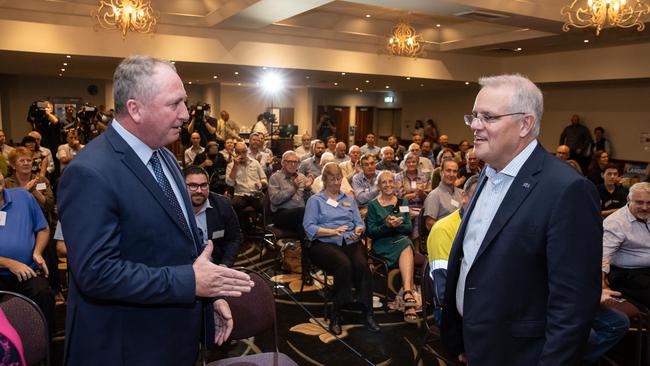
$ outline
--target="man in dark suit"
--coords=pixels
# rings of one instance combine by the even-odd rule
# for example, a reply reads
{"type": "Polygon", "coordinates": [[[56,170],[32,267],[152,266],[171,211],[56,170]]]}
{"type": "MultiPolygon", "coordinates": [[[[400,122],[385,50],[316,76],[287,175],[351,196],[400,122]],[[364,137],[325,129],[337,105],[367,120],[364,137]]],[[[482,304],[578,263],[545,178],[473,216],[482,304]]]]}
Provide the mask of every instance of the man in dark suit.
{"type": "Polygon", "coordinates": [[[191,165],[184,170],[185,182],[189,191],[194,215],[203,243],[212,240],[214,248],[212,254],[213,263],[225,265],[229,267],[233,265],[239,251],[241,243],[241,233],[238,219],[231,203],[226,197],[209,191],[208,174],[206,170],[196,165],[191,165]]]}
{"type": "Polygon", "coordinates": [[[188,119],[183,84],[171,63],[142,56],[133,56],[122,61],[115,71],[113,84],[116,116],[107,130],[83,149],[66,169],[59,186],[60,218],[68,249],[70,280],[66,326],[65,365],[192,365],[196,359],[202,328],[209,329],[203,334],[207,343],[223,343],[232,328],[232,318],[226,302],[216,296],[238,296],[250,290],[252,283],[246,274],[211,263],[212,242],[201,252],[202,247],[181,173],[175,158],[164,146],[178,139],[183,122],[188,119]]]}
{"type": "Polygon", "coordinates": [[[476,98],[472,115],[465,116],[465,121],[473,130],[476,155],[487,164],[455,240],[449,259],[448,277],[441,326],[443,341],[447,348],[462,361],[473,365],[576,365],[580,360],[599,301],[601,289],[600,279],[602,227],[598,196],[593,185],[575,172],[571,167],[547,153],[537,141],[543,108],[543,98],[540,90],[528,79],[519,75],[504,75],[479,79],[482,88],[476,98]]]}

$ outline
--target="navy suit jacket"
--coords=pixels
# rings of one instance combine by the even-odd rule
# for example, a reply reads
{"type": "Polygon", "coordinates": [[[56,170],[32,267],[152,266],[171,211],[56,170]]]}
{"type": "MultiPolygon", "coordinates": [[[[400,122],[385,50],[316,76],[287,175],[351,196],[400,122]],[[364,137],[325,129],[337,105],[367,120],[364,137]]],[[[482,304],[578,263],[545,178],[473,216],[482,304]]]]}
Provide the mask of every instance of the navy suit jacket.
{"type": "Polygon", "coordinates": [[[486,176],[482,174],[477,190],[463,219],[450,254],[441,328],[443,341],[448,350],[455,355],[465,352],[471,365],[522,365],[574,365],[579,362],[594,317],[599,304],[601,286],[602,220],[600,216],[599,199],[593,184],[577,174],[573,168],[549,154],[539,144],[514,179],[488,230],[466,279],[463,314],[462,318],[456,309],[456,290],[463,253],[463,243],[468,220],[471,216],[477,199],[485,185],[486,176]]]}
{"type": "Polygon", "coordinates": [[[174,156],[167,149],[161,149],[161,156],[171,172],[176,183],[183,193],[183,204],[190,218],[191,237],[181,228],[162,190],[151,173],[126,142],[110,126],[105,132],[86,146],[67,167],[61,179],[58,192],[61,223],[67,245],[70,277],[66,324],[65,365],[192,365],[196,357],[202,326],[202,305],[208,303],[195,298],[195,280],[192,264],[197,256],[200,241],[185,184],[174,156]]]}
{"type": "Polygon", "coordinates": [[[208,198],[212,208],[206,209],[206,220],[208,232],[208,239],[212,240],[214,248],[212,258],[214,263],[219,264],[224,264],[228,266],[232,266],[238,254],[241,243],[241,236],[239,222],[236,214],[230,201],[222,195],[214,193],[210,193],[208,198]]]}

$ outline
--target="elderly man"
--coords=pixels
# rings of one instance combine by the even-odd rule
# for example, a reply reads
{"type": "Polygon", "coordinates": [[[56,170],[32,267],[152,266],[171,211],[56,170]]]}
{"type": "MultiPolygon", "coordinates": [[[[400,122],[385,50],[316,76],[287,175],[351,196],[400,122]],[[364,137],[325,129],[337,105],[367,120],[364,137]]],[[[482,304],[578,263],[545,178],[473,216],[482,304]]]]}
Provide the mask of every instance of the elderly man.
{"type": "Polygon", "coordinates": [[[257,214],[263,212],[261,201],[262,191],[268,184],[264,170],[261,164],[255,159],[249,157],[246,145],[242,142],[235,143],[235,145],[233,160],[228,165],[226,171],[226,182],[229,186],[234,187],[234,195],[232,199],[232,203],[239,217],[240,225],[245,232],[249,232],[251,228],[251,215],[243,209],[251,206],[257,214]]]}
{"type": "Polygon", "coordinates": [[[621,208],[604,220],[603,251],[603,257],[605,264],[605,269],[611,288],[621,292],[625,295],[640,302],[647,307],[650,307],[650,224],[650,182],[641,182],[633,185],[630,189],[627,199],[627,205],[621,208]]]}
{"type": "Polygon", "coordinates": [[[467,152],[467,164],[461,167],[458,173],[458,178],[456,181],[456,186],[459,187],[463,186],[467,179],[469,179],[471,176],[480,174],[481,170],[480,162],[473,148],[467,152]]]}
{"type": "Polygon", "coordinates": [[[297,155],[294,151],[289,150],[283,154],[281,162],[282,169],[274,173],[269,180],[269,187],[268,192],[274,224],[278,228],[298,233],[300,237],[304,236],[304,230],[302,226],[306,198],[311,195],[311,186],[313,182],[313,177],[307,177],[301,173],[296,172],[300,161],[297,155]]]}
{"type": "Polygon", "coordinates": [[[345,143],[341,141],[336,144],[334,158],[335,156],[335,163],[340,164],[350,160],[350,159],[347,154],[347,147],[345,143]]]}
{"type": "Polygon", "coordinates": [[[76,129],[69,129],[66,134],[67,136],[67,143],[59,146],[57,152],[56,156],[60,163],[60,169],[62,173],[64,170],[72,160],[85,145],[81,145],[76,129]]]}
{"type": "Polygon", "coordinates": [[[9,146],[6,142],[6,137],[5,133],[1,128],[0,131],[0,152],[4,157],[4,158],[8,160],[9,153],[14,149],[13,147],[9,146]]]}
{"type": "Polygon", "coordinates": [[[190,166],[193,162],[197,155],[202,154],[206,149],[200,145],[201,141],[201,135],[197,132],[193,132],[190,137],[191,146],[184,151],[184,162],[185,166],[190,166]]]}
{"type": "MultiPolygon", "coordinates": [[[[425,174],[430,177],[434,169],[432,162],[428,158],[421,156],[422,150],[420,149],[420,145],[414,142],[415,143],[410,144],[408,148],[408,153],[410,153],[418,156],[418,171],[425,174]]],[[[404,170],[405,166],[405,162],[403,161],[399,164],[400,170],[404,170]]],[[[418,136],[420,135],[415,135],[418,136]]]]}
{"type": "Polygon", "coordinates": [[[343,175],[348,181],[351,181],[354,174],[361,172],[361,163],[360,165],[361,149],[356,145],[352,145],[349,149],[348,154],[349,158],[350,159],[346,161],[339,164],[343,175]]]}
{"type": "Polygon", "coordinates": [[[375,183],[376,177],[376,166],[375,157],[372,155],[364,155],[361,159],[362,172],[355,174],[352,180],[352,186],[355,198],[361,214],[362,218],[366,217],[368,203],[373,199],[377,197],[379,193],[379,189],[375,183]]]}
{"type": "Polygon", "coordinates": [[[264,134],[257,132],[250,135],[248,152],[248,157],[252,159],[257,160],[263,168],[267,176],[269,175],[272,169],[273,157],[271,153],[267,152],[264,148],[264,134]]]}
{"type": "Polygon", "coordinates": [[[241,235],[237,216],[230,201],[224,196],[209,191],[208,172],[204,169],[195,165],[191,165],[184,169],[185,183],[191,198],[193,213],[201,236],[205,245],[211,240],[213,244],[212,262],[230,267],[234,264],[241,244],[241,235]]]}
{"type": "Polygon", "coordinates": [[[301,136],[302,145],[296,148],[295,152],[301,161],[308,157],[311,153],[311,135],[307,133],[306,133],[301,136]]]}
{"type": "Polygon", "coordinates": [[[430,230],[437,220],[443,218],[459,208],[461,201],[461,190],[456,187],[456,182],[458,170],[458,163],[454,160],[448,159],[443,161],[441,168],[442,179],[438,186],[428,194],[423,205],[425,218],[425,224],[427,231],[430,230]]]}
{"type": "Polygon", "coordinates": [[[50,233],[47,221],[38,204],[30,192],[21,188],[5,188],[4,176],[0,172],[0,290],[18,292],[32,299],[41,309],[46,317],[50,332],[54,329],[54,319],[55,293],[49,286],[48,278],[49,272],[42,254],[48,243],[50,233]]]}
{"type": "Polygon", "coordinates": [[[379,171],[388,170],[397,173],[401,170],[397,161],[396,161],[394,152],[393,148],[389,146],[386,146],[380,149],[380,162],[376,164],[376,169],[381,170],[379,171]]]}
{"type": "Polygon", "coordinates": [[[399,139],[394,135],[390,135],[388,138],[388,146],[389,146],[393,149],[395,160],[398,164],[403,160],[404,156],[406,153],[406,148],[402,145],[399,144],[399,139]]]}
{"type": "Polygon", "coordinates": [[[375,134],[371,133],[369,133],[366,137],[366,144],[364,144],[361,148],[361,154],[364,155],[369,155],[367,154],[373,155],[376,157],[378,157],[380,153],[380,147],[376,146],[375,143],[375,134]]]}
{"type": "Polygon", "coordinates": [[[480,89],[471,114],[464,117],[466,123],[473,130],[475,151],[478,158],[486,162],[477,188],[463,219],[450,254],[441,328],[443,342],[450,352],[471,365],[575,365],[580,361],[599,302],[601,291],[600,277],[602,229],[598,198],[595,186],[579,175],[568,165],[551,156],[537,141],[543,108],[543,97],[538,87],[522,75],[501,75],[479,79],[480,89]]]}
{"type": "Polygon", "coordinates": [[[187,95],[172,63],[144,56],[133,56],[123,60],[114,73],[113,85],[116,116],[106,131],[89,143],[66,168],[59,184],[58,196],[61,222],[66,241],[70,276],[66,322],[65,365],[192,365],[197,358],[201,336],[210,345],[224,342],[233,327],[229,306],[221,296],[239,296],[253,285],[249,275],[211,263],[212,241],[204,249],[192,212],[191,202],[175,157],[165,146],[178,140],[182,124],[189,118],[185,103],[187,95]]]}
{"type": "Polygon", "coordinates": [[[300,173],[306,176],[310,176],[314,179],[321,175],[321,169],[320,160],[322,155],[325,151],[325,145],[323,141],[316,139],[311,141],[312,156],[308,158],[301,161],[299,168],[300,173]]]}
{"type": "Polygon", "coordinates": [[[448,148],[448,144],[449,138],[448,136],[443,134],[438,137],[438,143],[437,143],[433,152],[435,157],[436,157],[436,161],[440,161],[439,155],[442,151],[444,149],[448,148]]]}
{"type": "Polygon", "coordinates": [[[555,156],[560,159],[563,160],[568,160],[570,155],[570,150],[569,146],[565,145],[559,145],[556,149],[555,156]]]}

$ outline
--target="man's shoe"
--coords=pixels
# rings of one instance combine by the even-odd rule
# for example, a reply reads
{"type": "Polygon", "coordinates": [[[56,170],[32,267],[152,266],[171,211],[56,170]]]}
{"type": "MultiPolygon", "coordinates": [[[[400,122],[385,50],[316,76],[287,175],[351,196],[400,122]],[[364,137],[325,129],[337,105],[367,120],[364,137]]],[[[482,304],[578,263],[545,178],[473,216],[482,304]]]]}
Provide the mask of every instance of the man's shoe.
{"type": "Polygon", "coordinates": [[[376,323],[373,317],[371,312],[368,312],[365,316],[365,325],[367,329],[371,332],[378,332],[381,330],[380,326],[376,323]]]}
{"type": "Polygon", "coordinates": [[[332,333],[337,336],[341,334],[342,332],[341,323],[340,325],[341,319],[340,314],[332,314],[330,321],[329,328],[332,333]]]}

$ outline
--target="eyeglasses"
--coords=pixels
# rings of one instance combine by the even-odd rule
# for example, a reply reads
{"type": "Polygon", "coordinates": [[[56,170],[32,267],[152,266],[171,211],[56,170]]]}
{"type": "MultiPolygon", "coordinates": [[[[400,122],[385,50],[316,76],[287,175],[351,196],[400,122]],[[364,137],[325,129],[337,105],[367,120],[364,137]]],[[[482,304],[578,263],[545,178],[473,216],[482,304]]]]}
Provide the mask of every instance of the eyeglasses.
{"type": "Polygon", "coordinates": [[[464,123],[469,126],[471,125],[474,120],[478,120],[484,125],[494,123],[500,119],[507,116],[518,115],[525,115],[527,112],[516,112],[514,113],[504,114],[495,116],[479,114],[475,113],[468,115],[464,115],[464,123]]]}
{"type": "Polygon", "coordinates": [[[288,164],[297,164],[301,163],[299,161],[291,160],[286,160],[284,161],[288,164]]]}
{"type": "Polygon", "coordinates": [[[205,190],[208,189],[209,185],[208,183],[203,183],[199,184],[195,183],[188,183],[187,185],[190,191],[196,191],[200,188],[201,190],[205,190]]]}

